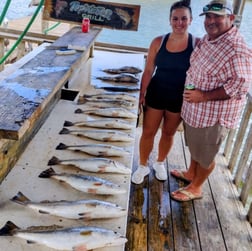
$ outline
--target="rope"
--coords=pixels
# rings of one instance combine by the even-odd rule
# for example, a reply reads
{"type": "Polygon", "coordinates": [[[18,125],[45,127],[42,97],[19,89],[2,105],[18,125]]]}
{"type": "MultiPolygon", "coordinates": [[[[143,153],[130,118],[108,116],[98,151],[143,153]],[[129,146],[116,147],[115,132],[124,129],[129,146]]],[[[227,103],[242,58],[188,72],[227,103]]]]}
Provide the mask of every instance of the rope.
{"type": "Polygon", "coordinates": [[[44,0],[41,0],[40,3],[37,8],[24,31],[23,31],[18,39],[14,44],[10,50],[0,59],[0,66],[3,63],[16,48],[22,40],[25,35],[34,21],[38,14],[40,10],[44,3],[44,0]]]}
{"type": "Polygon", "coordinates": [[[1,25],[4,19],[8,9],[11,2],[11,0],[8,0],[5,5],[1,15],[0,18],[0,25],[1,25]]]}

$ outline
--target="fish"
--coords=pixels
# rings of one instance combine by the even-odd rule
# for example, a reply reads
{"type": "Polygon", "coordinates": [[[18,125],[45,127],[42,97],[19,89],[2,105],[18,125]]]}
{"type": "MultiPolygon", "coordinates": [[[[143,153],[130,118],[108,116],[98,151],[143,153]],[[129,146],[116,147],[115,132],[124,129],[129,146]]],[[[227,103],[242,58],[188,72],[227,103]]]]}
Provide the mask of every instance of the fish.
{"type": "Polygon", "coordinates": [[[130,111],[126,109],[122,108],[109,108],[97,109],[83,110],[79,108],[75,110],[75,113],[83,113],[100,116],[104,117],[123,118],[135,119],[137,118],[137,114],[130,111]]]}
{"type": "Polygon", "coordinates": [[[122,73],[122,74],[110,76],[105,76],[97,77],[95,78],[103,81],[114,82],[134,83],[138,83],[139,81],[139,79],[133,75],[128,73],[122,73]]]}
{"type": "Polygon", "coordinates": [[[88,98],[84,98],[83,96],[79,96],[77,103],[78,105],[87,104],[91,106],[100,107],[115,107],[115,106],[127,108],[132,108],[136,107],[136,102],[134,103],[130,101],[122,100],[109,99],[97,100],[88,100],[88,98]]]}
{"type": "Polygon", "coordinates": [[[89,101],[102,100],[110,99],[111,100],[123,100],[131,102],[136,102],[137,100],[138,99],[134,96],[129,94],[127,94],[123,92],[114,94],[116,93],[112,92],[104,92],[106,93],[92,94],[86,94],[82,95],[82,97],[89,101]]]}
{"type": "Polygon", "coordinates": [[[47,214],[65,218],[70,219],[82,219],[86,220],[97,219],[103,219],[116,218],[124,216],[127,214],[127,210],[123,208],[116,204],[100,200],[92,199],[72,201],[60,200],[62,201],[48,201],[34,202],[27,198],[23,193],[19,191],[11,200],[11,201],[27,207],[36,211],[41,214],[47,214]]]}
{"type": "Polygon", "coordinates": [[[58,133],[61,134],[72,134],[78,136],[105,142],[129,142],[134,140],[134,138],[129,134],[124,132],[113,130],[108,130],[104,129],[100,130],[70,130],[66,128],[64,128],[58,133]]]}
{"type": "Polygon", "coordinates": [[[132,129],[133,127],[133,125],[127,121],[121,119],[117,119],[103,118],[104,119],[91,120],[81,121],[77,122],[65,121],[63,125],[65,127],[77,126],[78,127],[92,127],[96,128],[115,129],[120,129],[125,130],[132,129]]]}
{"type": "Polygon", "coordinates": [[[107,91],[120,92],[136,92],[140,90],[140,87],[133,87],[117,86],[93,86],[97,89],[102,89],[107,91]]]}
{"type": "Polygon", "coordinates": [[[74,251],[86,251],[104,247],[113,246],[118,246],[122,245],[127,242],[127,238],[117,232],[104,228],[95,227],[89,226],[85,226],[65,228],[60,226],[55,225],[49,226],[37,226],[29,227],[25,229],[20,228],[11,221],[7,221],[4,226],[0,230],[0,236],[12,236],[27,240],[27,244],[41,244],[50,248],[59,250],[74,251]]]}
{"type": "Polygon", "coordinates": [[[123,27],[126,27],[124,28],[129,27],[127,26],[131,23],[129,22],[132,22],[132,18],[128,11],[124,10],[120,8],[115,8],[115,12],[120,18],[123,22],[123,27]]]}
{"type": "Polygon", "coordinates": [[[53,156],[48,162],[49,166],[58,164],[68,166],[73,166],[85,171],[97,173],[112,173],[125,174],[129,174],[131,173],[131,169],[122,164],[121,162],[114,160],[106,158],[92,158],[72,159],[60,159],[55,156],[53,156]]]}
{"type": "Polygon", "coordinates": [[[140,68],[132,66],[122,66],[124,67],[117,68],[113,68],[103,69],[104,72],[112,74],[119,74],[124,73],[137,74],[142,72],[142,70],[140,68]]]}
{"type": "Polygon", "coordinates": [[[94,144],[74,145],[66,145],[63,143],[59,143],[56,148],[56,150],[63,150],[68,149],[74,151],[78,151],[83,152],[90,155],[100,157],[122,157],[126,155],[124,154],[128,154],[130,153],[123,148],[115,146],[104,144],[94,144]]]}
{"type": "Polygon", "coordinates": [[[91,194],[108,195],[113,195],[126,193],[126,190],[122,188],[118,185],[107,180],[92,176],[88,176],[84,175],[68,173],[56,173],[53,168],[48,168],[48,169],[40,173],[39,176],[41,178],[52,178],[61,182],[64,182],[79,191],[91,194]]]}

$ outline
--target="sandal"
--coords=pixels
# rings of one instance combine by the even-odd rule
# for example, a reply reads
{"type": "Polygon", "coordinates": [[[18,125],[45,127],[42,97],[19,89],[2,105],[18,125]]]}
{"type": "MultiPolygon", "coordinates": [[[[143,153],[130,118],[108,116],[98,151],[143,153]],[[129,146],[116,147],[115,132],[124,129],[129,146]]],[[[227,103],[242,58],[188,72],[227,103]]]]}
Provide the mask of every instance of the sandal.
{"type": "Polygon", "coordinates": [[[186,202],[195,200],[200,199],[204,198],[203,197],[202,195],[197,195],[191,192],[186,190],[183,188],[182,188],[170,194],[171,198],[176,201],[181,202],[186,202]],[[182,198],[181,196],[182,194],[182,198]]]}
{"type": "Polygon", "coordinates": [[[173,170],[171,170],[170,173],[172,176],[178,179],[188,183],[191,183],[191,180],[187,179],[184,175],[183,171],[182,171],[175,169],[173,170]]]}

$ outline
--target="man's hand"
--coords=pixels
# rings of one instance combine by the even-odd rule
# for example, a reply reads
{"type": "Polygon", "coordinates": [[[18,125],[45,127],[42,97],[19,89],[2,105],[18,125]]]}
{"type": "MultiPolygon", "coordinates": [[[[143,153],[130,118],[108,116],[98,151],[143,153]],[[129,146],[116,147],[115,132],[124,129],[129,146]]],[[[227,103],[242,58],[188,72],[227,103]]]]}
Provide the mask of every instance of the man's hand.
{"type": "Polygon", "coordinates": [[[193,103],[198,103],[203,102],[205,101],[204,96],[204,92],[196,89],[192,90],[185,90],[183,94],[183,97],[185,101],[193,103]]]}

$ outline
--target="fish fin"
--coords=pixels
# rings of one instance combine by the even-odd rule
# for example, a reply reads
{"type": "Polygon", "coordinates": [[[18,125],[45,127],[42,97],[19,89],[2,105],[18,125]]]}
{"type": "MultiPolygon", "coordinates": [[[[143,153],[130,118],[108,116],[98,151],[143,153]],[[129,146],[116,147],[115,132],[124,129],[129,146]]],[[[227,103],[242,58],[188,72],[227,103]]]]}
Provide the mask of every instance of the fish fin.
{"type": "Polygon", "coordinates": [[[25,204],[30,201],[23,193],[19,191],[11,200],[11,201],[21,204],[25,204]]]}
{"type": "Polygon", "coordinates": [[[41,210],[37,211],[42,214],[51,214],[49,212],[41,210]]]}
{"type": "Polygon", "coordinates": [[[83,110],[79,108],[75,110],[75,113],[83,113],[83,110]]]}
{"type": "Polygon", "coordinates": [[[77,103],[78,105],[83,104],[85,104],[87,101],[85,97],[81,96],[80,96],[77,101],[77,103]]]}
{"type": "Polygon", "coordinates": [[[48,165],[55,165],[60,163],[60,160],[55,156],[54,156],[48,161],[48,165]]]}
{"type": "Polygon", "coordinates": [[[55,172],[53,168],[50,168],[40,173],[38,177],[43,178],[49,178],[55,174],[55,172]]]}
{"type": "Polygon", "coordinates": [[[37,242],[29,240],[25,241],[29,244],[33,244],[37,243],[37,242]]]}
{"type": "Polygon", "coordinates": [[[73,122],[69,121],[65,121],[63,126],[70,127],[68,126],[73,126],[75,124],[73,122]]]}
{"type": "Polygon", "coordinates": [[[0,236],[9,236],[14,235],[12,234],[16,231],[14,230],[21,229],[12,222],[11,221],[7,221],[4,226],[0,229],[0,236]]]}
{"type": "Polygon", "coordinates": [[[73,247],[73,251],[88,251],[86,244],[82,244],[84,245],[78,245],[80,246],[73,247]]]}
{"type": "Polygon", "coordinates": [[[71,131],[66,128],[64,128],[58,133],[61,134],[69,134],[70,132],[71,131]]]}
{"type": "Polygon", "coordinates": [[[101,139],[105,142],[107,142],[111,141],[111,137],[104,137],[101,139]]]}
{"type": "Polygon", "coordinates": [[[65,143],[60,143],[56,148],[56,150],[63,150],[68,148],[67,145],[63,144],[65,143]]]}

